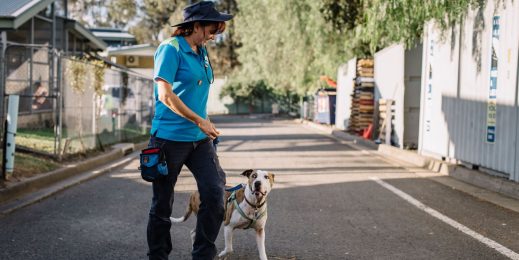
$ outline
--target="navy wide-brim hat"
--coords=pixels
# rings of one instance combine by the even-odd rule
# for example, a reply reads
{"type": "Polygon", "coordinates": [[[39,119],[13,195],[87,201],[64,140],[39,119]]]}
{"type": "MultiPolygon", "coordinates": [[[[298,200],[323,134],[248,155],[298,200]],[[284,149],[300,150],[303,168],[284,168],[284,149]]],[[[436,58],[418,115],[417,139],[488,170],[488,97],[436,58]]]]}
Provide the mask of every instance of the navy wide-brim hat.
{"type": "Polygon", "coordinates": [[[211,1],[203,1],[190,5],[184,8],[183,12],[184,22],[179,23],[172,26],[175,27],[181,26],[192,22],[199,21],[205,21],[224,22],[232,19],[233,15],[228,14],[219,12],[215,9],[215,4],[211,1]]]}

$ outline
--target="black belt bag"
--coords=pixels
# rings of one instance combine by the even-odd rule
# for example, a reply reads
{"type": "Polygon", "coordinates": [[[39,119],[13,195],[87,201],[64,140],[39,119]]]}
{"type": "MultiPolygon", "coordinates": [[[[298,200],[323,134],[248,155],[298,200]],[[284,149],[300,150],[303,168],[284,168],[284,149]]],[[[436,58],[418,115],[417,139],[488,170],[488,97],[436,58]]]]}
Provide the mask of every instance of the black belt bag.
{"type": "Polygon", "coordinates": [[[141,151],[140,158],[140,165],[139,169],[141,172],[141,176],[145,181],[152,182],[160,178],[168,175],[167,163],[166,163],[164,151],[160,148],[148,148],[141,151]]]}

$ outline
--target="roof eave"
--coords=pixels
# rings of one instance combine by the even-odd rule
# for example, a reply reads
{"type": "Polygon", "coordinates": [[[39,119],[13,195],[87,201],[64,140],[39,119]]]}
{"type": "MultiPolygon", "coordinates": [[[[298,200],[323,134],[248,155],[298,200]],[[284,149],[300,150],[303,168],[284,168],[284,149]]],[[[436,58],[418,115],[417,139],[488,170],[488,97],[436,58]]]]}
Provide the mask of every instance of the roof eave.
{"type": "Polygon", "coordinates": [[[38,2],[27,8],[20,13],[13,16],[0,17],[0,28],[5,29],[16,29],[25,23],[50,4],[57,0],[43,0],[38,2]]]}
{"type": "Polygon", "coordinates": [[[77,32],[83,36],[87,39],[99,50],[105,50],[108,46],[105,42],[98,38],[94,36],[91,32],[76,21],[75,20],[67,19],[66,22],[66,27],[73,30],[77,32]]]}
{"type": "Polygon", "coordinates": [[[119,48],[113,49],[108,49],[107,52],[108,55],[131,55],[132,53],[133,52],[142,50],[151,49],[153,53],[157,47],[150,44],[145,44],[145,45],[133,47],[134,46],[127,46],[119,48]]]}

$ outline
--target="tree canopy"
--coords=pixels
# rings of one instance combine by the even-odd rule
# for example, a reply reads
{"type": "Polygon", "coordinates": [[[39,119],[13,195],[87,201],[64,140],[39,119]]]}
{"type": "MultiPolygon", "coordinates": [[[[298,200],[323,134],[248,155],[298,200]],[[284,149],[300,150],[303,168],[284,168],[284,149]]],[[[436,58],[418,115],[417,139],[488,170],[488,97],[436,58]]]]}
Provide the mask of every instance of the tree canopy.
{"type": "Polygon", "coordinates": [[[234,21],[236,34],[235,38],[242,46],[237,50],[240,66],[231,77],[231,81],[255,81],[264,80],[273,87],[303,93],[318,84],[319,76],[324,75],[335,76],[337,65],[344,61],[345,51],[343,44],[346,40],[345,35],[334,32],[332,25],[325,20],[320,10],[322,6],[321,1],[307,0],[248,0],[239,2],[239,10],[234,21]]]}
{"type": "Polygon", "coordinates": [[[435,18],[445,30],[451,25],[460,21],[469,8],[483,8],[486,0],[461,0],[457,1],[431,0],[288,0],[281,1],[271,0],[243,0],[238,3],[239,11],[235,20],[235,39],[242,46],[237,50],[239,66],[236,68],[229,84],[236,86],[236,82],[252,82],[263,80],[276,89],[282,89],[304,93],[319,87],[317,81],[322,74],[335,78],[337,66],[351,58],[372,56],[376,51],[395,43],[403,43],[408,47],[414,46],[421,41],[425,22],[435,18]]]}
{"type": "MultiPolygon", "coordinates": [[[[211,58],[218,76],[229,75],[229,86],[250,86],[262,81],[280,93],[294,92],[302,94],[320,88],[319,77],[325,75],[335,78],[337,66],[353,57],[361,57],[371,56],[377,51],[394,43],[403,43],[409,48],[420,42],[422,37],[424,24],[429,20],[436,19],[444,29],[460,21],[469,8],[483,8],[486,0],[460,0],[454,1],[436,0],[250,0],[215,0],[219,10],[234,14],[235,18],[227,24],[227,30],[215,43],[209,46],[211,58]]],[[[95,17],[94,21],[84,21],[97,26],[128,27],[128,23],[135,24],[128,29],[137,37],[139,43],[159,43],[161,33],[164,39],[172,30],[169,25],[182,19],[181,9],[191,1],[183,0],[71,0],[72,13],[82,14],[77,17],[95,17]]]]}

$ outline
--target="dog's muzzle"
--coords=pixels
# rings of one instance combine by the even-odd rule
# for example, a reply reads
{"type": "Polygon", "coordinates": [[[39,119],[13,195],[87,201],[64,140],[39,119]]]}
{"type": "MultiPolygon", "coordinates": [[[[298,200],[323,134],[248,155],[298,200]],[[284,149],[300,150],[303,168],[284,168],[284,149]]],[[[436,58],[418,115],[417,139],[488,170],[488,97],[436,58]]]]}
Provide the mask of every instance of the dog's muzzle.
{"type": "Polygon", "coordinates": [[[261,191],[261,183],[260,181],[256,181],[254,184],[254,190],[252,190],[252,193],[256,196],[264,196],[266,195],[266,191],[264,192],[261,191]]]}

